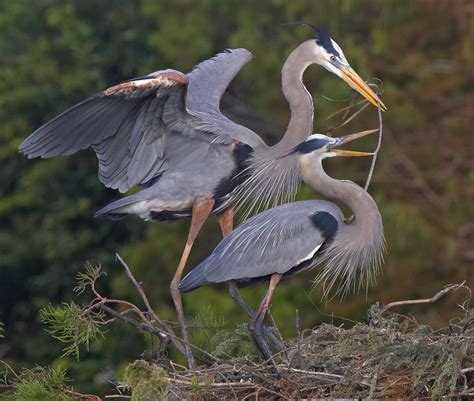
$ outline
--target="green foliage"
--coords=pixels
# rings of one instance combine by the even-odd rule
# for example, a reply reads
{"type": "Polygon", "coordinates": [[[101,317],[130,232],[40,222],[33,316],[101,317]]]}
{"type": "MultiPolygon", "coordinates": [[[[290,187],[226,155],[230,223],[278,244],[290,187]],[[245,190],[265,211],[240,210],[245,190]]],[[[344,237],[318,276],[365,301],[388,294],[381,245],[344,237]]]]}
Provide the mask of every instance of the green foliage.
{"type": "Polygon", "coordinates": [[[76,275],[76,280],[77,284],[74,290],[78,295],[82,294],[86,290],[88,286],[93,286],[98,279],[102,276],[106,275],[106,273],[102,271],[100,263],[96,266],[94,266],[88,262],[86,262],[85,267],[85,271],[79,271],[76,275]]]}
{"type": "Polygon", "coordinates": [[[160,367],[151,364],[143,360],[137,360],[126,368],[121,386],[129,389],[132,393],[132,401],[164,401],[166,398],[168,383],[166,379],[167,375],[166,371],[160,367]]]}
{"type": "Polygon", "coordinates": [[[208,376],[205,375],[201,376],[203,375],[199,376],[194,376],[191,378],[191,382],[188,388],[189,392],[199,399],[206,399],[206,395],[208,390],[209,390],[209,386],[212,382],[212,378],[208,376]],[[203,395],[203,398],[199,397],[199,395],[203,395]]]}
{"type": "Polygon", "coordinates": [[[56,369],[52,368],[36,367],[32,369],[24,369],[12,380],[11,385],[15,388],[12,399],[20,401],[69,401],[74,399],[71,390],[65,386],[66,372],[60,368],[56,369]]]}
{"type": "Polygon", "coordinates": [[[205,305],[199,312],[196,316],[193,317],[192,321],[192,325],[196,326],[196,328],[203,330],[213,329],[217,329],[223,327],[226,323],[224,316],[217,316],[211,305],[205,305]]]}
{"type": "Polygon", "coordinates": [[[192,319],[190,323],[190,328],[192,328],[192,341],[197,344],[208,344],[213,335],[218,331],[222,329],[226,326],[227,322],[223,316],[218,316],[214,310],[210,305],[204,305],[199,311],[192,319]]]}
{"type": "MultiPolygon", "coordinates": [[[[295,309],[299,309],[302,329],[339,317],[355,320],[363,318],[368,305],[377,300],[424,297],[442,285],[472,275],[474,195],[472,160],[472,76],[474,31],[469,0],[403,2],[399,1],[323,0],[252,2],[211,0],[166,2],[157,0],[99,2],[91,0],[0,1],[0,295],[0,320],[5,322],[6,355],[16,367],[57,362],[58,346],[43,329],[37,317],[39,309],[72,301],[74,278],[85,261],[101,262],[111,279],[101,285],[104,295],[140,302],[122,270],[113,263],[115,251],[121,253],[133,268],[153,304],[165,319],[176,320],[168,287],[183,248],[189,221],[181,221],[170,224],[150,224],[131,218],[115,222],[93,218],[94,210],[123,195],[105,188],[97,179],[97,161],[92,152],[82,151],[76,156],[46,160],[28,160],[16,151],[22,140],[39,126],[72,105],[116,82],[163,68],[175,68],[187,73],[196,63],[228,47],[243,47],[251,50],[255,57],[239,74],[223,101],[223,110],[231,117],[262,134],[268,143],[274,143],[283,134],[290,111],[279,86],[280,68],[285,58],[295,46],[313,35],[306,27],[280,26],[285,21],[305,20],[327,28],[361,77],[380,77],[384,84],[384,101],[390,110],[384,114],[385,139],[371,189],[380,206],[387,235],[388,251],[383,276],[366,297],[355,296],[344,302],[319,303],[319,292],[311,292],[312,271],[293,277],[280,285],[274,299],[273,314],[285,338],[295,336],[295,309]]],[[[119,324],[106,341],[96,342],[97,352],[81,356],[81,365],[71,364],[67,370],[81,389],[105,392],[111,384],[93,380],[105,365],[112,370],[137,358],[145,346],[142,335],[119,324]]],[[[325,126],[325,117],[346,103],[327,101],[324,97],[343,99],[351,94],[346,84],[319,68],[311,67],[305,75],[305,82],[315,101],[315,130],[325,126]]],[[[209,304],[215,316],[225,316],[228,331],[247,319],[232,303],[224,287],[208,286],[183,297],[189,321],[209,304]]],[[[215,220],[208,221],[190,254],[189,269],[206,257],[221,238],[215,220]]],[[[327,161],[330,174],[361,183],[368,169],[363,160],[327,161]]],[[[436,328],[458,302],[453,296],[437,314],[427,308],[416,308],[409,311],[436,328]]],[[[376,120],[374,111],[369,109],[337,135],[374,126],[376,120]]],[[[193,331],[198,346],[209,346],[215,329],[193,331]]],[[[264,290],[261,284],[243,291],[247,300],[255,307],[264,290]]],[[[313,193],[303,188],[301,197],[314,197],[313,193]]],[[[242,339],[243,354],[250,350],[242,339]]],[[[86,286],[95,273],[83,279],[86,286]]]]}
{"type": "Polygon", "coordinates": [[[220,331],[211,338],[211,353],[215,356],[223,359],[249,357],[255,358],[258,352],[255,347],[247,329],[247,324],[239,324],[233,331],[225,330],[220,331]]]}
{"type": "Polygon", "coordinates": [[[63,343],[68,344],[63,351],[63,356],[71,355],[79,361],[79,346],[84,345],[88,351],[90,343],[104,336],[105,331],[101,328],[100,324],[104,317],[104,313],[85,310],[73,302],[64,303],[59,307],[53,307],[51,304],[40,310],[40,318],[43,323],[49,325],[48,332],[55,338],[63,343]]]}

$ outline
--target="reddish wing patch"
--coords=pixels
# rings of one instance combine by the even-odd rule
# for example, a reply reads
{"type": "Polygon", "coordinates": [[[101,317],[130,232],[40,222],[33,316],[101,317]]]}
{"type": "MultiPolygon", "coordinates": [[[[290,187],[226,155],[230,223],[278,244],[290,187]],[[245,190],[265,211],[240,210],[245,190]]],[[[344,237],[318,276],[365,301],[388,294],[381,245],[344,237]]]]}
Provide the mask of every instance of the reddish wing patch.
{"type": "Polygon", "coordinates": [[[148,79],[142,79],[134,81],[129,81],[111,87],[101,92],[105,95],[122,94],[131,93],[137,90],[144,90],[156,88],[165,88],[177,85],[185,85],[188,83],[188,79],[186,75],[178,71],[165,71],[155,76],[148,79]]]}

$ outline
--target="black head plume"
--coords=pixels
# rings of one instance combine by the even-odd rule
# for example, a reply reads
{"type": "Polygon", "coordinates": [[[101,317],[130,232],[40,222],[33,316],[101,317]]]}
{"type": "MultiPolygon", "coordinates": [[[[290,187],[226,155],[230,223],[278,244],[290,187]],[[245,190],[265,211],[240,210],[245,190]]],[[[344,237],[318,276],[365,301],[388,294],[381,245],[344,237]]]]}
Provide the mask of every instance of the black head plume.
{"type": "Polygon", "coordinates": [[[281,25],[302,25],[310,27],[314,31],[316,35],[316,43],[321,46],[330,54],[340,57],[339,52],[335,49],[333,45],[330,37],[326,31],[313,25],[312,24],[300,21],[296,21],[292,22],[288,22],[281,25]]]}
{"type": "Polygon", "coordinates": [[[336,56],[336,57],[340,57],[340,55],[338,51],[334,48],[333,43],[330,37],[326,31],[322,29],[318,28],[315,28],[317,33],[316,39],[316,43],[321,46],[330,54],[332,54],[336,56]]]}
{"type": "Polygon", "coordinates": [[[310,27],[314,31],[316,35],[318,35],[318,31],[319,29],[315,26],[309,23],[304,22],[300,21],[295,21],[291,22],[281,24],[283,25],[302,25],[310,27]]]}

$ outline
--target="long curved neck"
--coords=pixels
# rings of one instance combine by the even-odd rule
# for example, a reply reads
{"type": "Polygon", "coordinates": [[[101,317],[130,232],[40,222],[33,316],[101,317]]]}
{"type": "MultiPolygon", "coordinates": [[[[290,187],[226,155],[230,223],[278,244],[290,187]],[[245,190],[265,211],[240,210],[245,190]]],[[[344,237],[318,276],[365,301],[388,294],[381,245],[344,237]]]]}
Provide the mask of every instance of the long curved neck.
{"type": "Polygon", "coordinates": [[[339,180],[333,178],[327,175],[322,166],[321,160],[309,155],[301,156],[301,169],[303,180],[315,190],[330,199],[340,201],[346,204],[353,212],[355,220],[351,226],[366,232],[374,232],[374,226],[381,226],[381,218],[379,210],[373,198],[362,188],[351,181],[339,180]]]}
{"type": "Polygon", "coordinates": [[[294,50],[287,59],[282,70],[282,87],[285,97],[290,104],[291,116],[285,135],[276,145],[269,147],[265,145],[256,147],[250,162],[249,170],[251,178],[244,181],[236,194],[237,202],[241,204],[246,203],[250,205],[247,210],[256,210],[261,206],[267,207],[272,204],[282,203],[294,200],[301,178],[297,159],[290,157],[282,157],[291,151],[295,146],[303,141],[312,133],[313,121],[313,100],[303,84],[302,78],[306,68],[317,61],[314,39],[303,43],[294,50]]]}
{"type": "Polygon", "coordinates": [[[281,140],[273,148],[279,151],[284,152],[288,151],[308,137],[312,133],[313,125],[313,100],[303,83],[303,74],[307,67],[314,62],[314,56],[313,52],[314,44],[312,39],[303,43],[294,50],[289,56],[283,66],[282,71],[282,89],[285,97],[290,105],[291,117],[285,134],[281,140]]]}

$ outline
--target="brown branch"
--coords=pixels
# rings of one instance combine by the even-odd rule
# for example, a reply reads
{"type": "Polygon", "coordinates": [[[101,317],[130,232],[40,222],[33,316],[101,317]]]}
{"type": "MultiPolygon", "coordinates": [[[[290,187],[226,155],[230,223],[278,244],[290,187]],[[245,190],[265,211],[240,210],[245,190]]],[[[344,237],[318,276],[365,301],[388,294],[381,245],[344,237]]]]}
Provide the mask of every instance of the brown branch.
{"type": "Polygon", "coordinates": [[[0,363],[2,363],[15,377],[16,378],[18,379],[18,375],[15,371],[8,363],[3,360],[0,360],[0,363]]]}
{"type": "MultiPolygon", "coordinates": [[[[102,310],[110,315],[114,316],[116,318],[132,325],[139,330],[149,332],[150,334],[157,335],[161,339],[168,338],[172,340],[174,345],[179,344],[178,350],[184,355],[185,355],[182,351],[182,344],[184,344],[184,340],[175,335],[173,335],[166,331],[158,328],[154,326],[150,323],[142,323],[121,313],[116,311],[108,306],[104,304],[97,304],[97,308],[102,310]]],[[[200,352],[209,359],[204,361],[207,363],[222,362],[220,359],[209,353],[201,348],[190,343],[189,345],[196,350],[200,352]]]]}
{"type": "Polygon", "coordinates": [[[461,288],[465,288],[465,280],[463,283],[450,285],[439,291],[431,297],[429,298],[411,300],[397,301],[392,302],[382,307],[379,311],[379,315],[383,314],[388,310],[396,306],[404,305],[423,304],[431,303],[435,302],[445,295],[450,292],[455,291],[461,288]]]}
{"type": "Polygon", "coordinates": [[[155,327],[150,324],[140,322],[123,314],[104,304],[96,304],[97,309],[99,309],[114,317],[127,323],[132,325],[141,331],[146,331],[154,335],[156,335],[162,339],[168,337],[168,333],[160,329],[155,327]]]}
{"type": "Polygon", "coordinates": [[[136,288],[140,295],[146,307],[148,312],[159,325],[165,329],[167,335],[178,349],[182,353],[185,355],[185,350],[182,343],[180,343],[172,327],[166,322],[158,317],[158,316],[151,306],[151,305],[143,289],[133,275],[128,265],[118,253],[116,253],[116,259],[120,262],[124,269],[127,275],[136,288]]]}
{"type": "Polygon", "coordinates": [[[138,315],[144,322],[148,322],[148,320],[142,311],[135,305],[127,301],[117,299],[113,299],[103,298],[101,301],[94,305],[103,304],[110,304],[110,303],[119,305],[123,305],[129,307],[128,311],[132,311],[138,315]]]}
{"type": "Polygon", "coordinates": [[[102,399],[98,396],[87,394],[80,393],[67,389],[61,389],[60,391],[64,393],[72,395],[74,400],[96,401],[101,401],[102,399]]]}
{"type": "Polygon", "coordinates": [[[153,309],[140,283],[138,283],[127,264],[117,252],[115,255],[117,260],[121,263],[126,272],[127,275],[134,285],[139,293],[146,307],[148,312],[159,324],[167,329],[166,324],[163,320],[161,320],[153,309]]]}

